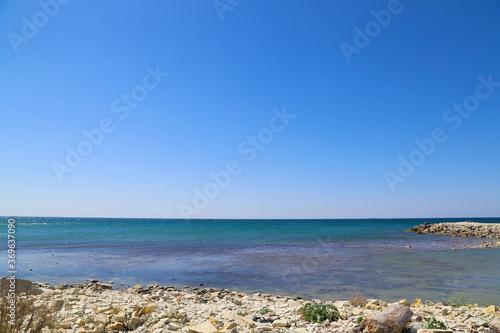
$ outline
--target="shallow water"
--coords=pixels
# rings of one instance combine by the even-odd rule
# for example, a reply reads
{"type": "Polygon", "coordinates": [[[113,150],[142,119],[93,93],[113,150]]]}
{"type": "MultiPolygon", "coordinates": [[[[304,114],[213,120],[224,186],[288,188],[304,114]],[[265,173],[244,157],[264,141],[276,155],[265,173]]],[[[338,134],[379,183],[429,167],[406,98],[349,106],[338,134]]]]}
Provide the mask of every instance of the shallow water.
{"type": "MultiPolygon", "coordinates": [[[[470,244],[483,240],[461,239],[437,235],[417,235],[401,231],[424,222],[461,221],[465,219],[386,219],[364,220],[194,220],[27,218],[19,217],[16,229],[19,277],[52,283],[79,282],[91,278],[127,285],[157,283],[177,286],[205,284],[205,286],[221,287],[249,292],[269,292],[328,300],[348,298],[359,290],[369,297],[391,300],[420,298],[445,301],[465,291],[465,297],[480,303],[491,301],[500,305],[500,268],[499,261],[500,249],[451,250],[452,244],[470,244]]],[[[499,223],[500,219],[472,219],[479,222],[499,223]]],[[[0,230],[7,230],[5,217],[0,225],[0,230]]]]}

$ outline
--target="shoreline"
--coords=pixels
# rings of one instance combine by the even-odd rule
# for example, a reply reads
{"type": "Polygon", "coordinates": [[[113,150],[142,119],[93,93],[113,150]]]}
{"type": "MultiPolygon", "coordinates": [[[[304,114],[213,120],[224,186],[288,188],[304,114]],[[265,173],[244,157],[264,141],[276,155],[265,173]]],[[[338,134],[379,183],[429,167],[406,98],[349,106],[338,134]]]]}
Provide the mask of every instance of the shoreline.
{"type": "MultiPolygon", "coordinates": [[[[336,321],[316,323],[307,322],[298,311],[305,304],[310,302],[297,297],[259,293],[249,294],[223,289],[199,287],[184,289],[154,285],[144,286],[136,285],[125,290],[115,290],[112,285],[89,279],[88,283],[65,284],[54,286],[18,279],[17,292],[26,300],[33,300],[35,305],[45,306],[54,313],[55,332],[64,333],[74,332],[81,333],[129,332],[148,333],[182,332],[186,333],[245,332],[263,332],[267,331],[296,333],[317,332],[354,332],[360,328],[358,321],[374,318],[393,306],[397,306],[410,309],[412,313],[410,324],[416,331],[431,315],[451,328],[450,332],[500,332],[500,309],[494,305],[485,306],[469,305],[463,300],[453,306],[419,299],[413,300],[403,300],[393,303],[375,299],[366,299],[359,294],[348,300],[326,301],[321,304],[336,307],[342,319],[336,321]]],[[[320,303],[318,299],[311,303],[320,303]]]]}

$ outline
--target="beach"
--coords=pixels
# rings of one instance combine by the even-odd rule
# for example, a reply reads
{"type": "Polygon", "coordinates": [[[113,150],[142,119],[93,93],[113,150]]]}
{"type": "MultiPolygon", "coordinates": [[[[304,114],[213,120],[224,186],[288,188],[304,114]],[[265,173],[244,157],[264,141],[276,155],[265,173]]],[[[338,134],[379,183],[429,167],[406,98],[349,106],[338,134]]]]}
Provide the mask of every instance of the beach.
{"type": "Polygon", "coordinates": [[[187,333],[246,332],[284,332],[295,333],[318,332],[356,332],[363,320],[376,317],[391,307],[398,306],[411,311],[411,318],[405,326],[413,329],[415,333],[433,318],[445,324],[449,330],[435,332],[500,332],[500,310],[494,305],[469,304],[460,300],[453,304],[434,303],[427,300],[400,300],[392,304],[376,299],[367,299],[359,295],[348,300],[333,300],[322,303],[318,300],[304,300],[297,297],[259,293],[249,294],[226,289],[206,288],[202,286],[177,289],[173,287],[153,285],[147,286],[136,285],[126,290],[113,290],[112,284],[92,280],[85,283],[51,285],[21,281],[18,290],[23,300],[32,299],[35,305],[49,308],[52,314],[53,332],[64,333],[76,332],[81,333],[129,332],[150,333],[183,332],[187,333]],[[310,323],[298,310],[306,304],[313,302],[335,307],[340,315],[339,319],[310,323]]]}

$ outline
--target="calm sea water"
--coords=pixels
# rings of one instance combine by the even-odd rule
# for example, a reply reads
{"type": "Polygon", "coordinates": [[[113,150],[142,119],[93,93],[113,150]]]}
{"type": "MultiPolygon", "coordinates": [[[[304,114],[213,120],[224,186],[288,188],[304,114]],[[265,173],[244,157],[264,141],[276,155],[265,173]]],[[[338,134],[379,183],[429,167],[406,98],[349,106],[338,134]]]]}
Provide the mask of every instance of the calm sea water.
{"type": "MultiPolygon", "coordinates": [[[[445,301],[465,291],[465,296],[481,303],[492,301],[500,306],[500,249],[451,250],[452,244],[482,242],[477,239],[461,239],[436,235],[417,235],[402,231],[425,222],[452,222],[466,219],[393,219],[331,220],[196,220],[148,219],[67,218],[18,217],[16,229],[19,277],[50,283],[82,282],[91,277],[104,281],[113,280],[116,287],[157,282],[162,285],[185,286],[196,286],[202,283],[206,286],[227,288],[241,291],[275,293],[327,300],[345,299],[359,291],[370,297],[390,300],[422,298],[437,301],[445,301]]],[[[6,240],[7,218],[0,218],[0,237],[6,240]]],[[[477,222],[500,223],[500,219],[472,218],[477,222]]],[[[6,257],[6,242],[2,242],[2,250],[6,257]]]]}

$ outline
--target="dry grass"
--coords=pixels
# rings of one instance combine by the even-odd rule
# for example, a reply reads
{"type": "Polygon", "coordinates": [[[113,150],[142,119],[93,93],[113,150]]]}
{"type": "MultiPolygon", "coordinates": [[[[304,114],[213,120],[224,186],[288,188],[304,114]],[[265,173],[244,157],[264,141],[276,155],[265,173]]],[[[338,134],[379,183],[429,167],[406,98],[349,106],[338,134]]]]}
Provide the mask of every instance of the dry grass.
{"type": "Polygon", "coordinates": [[[15,318],[14,320],[9,316],[10,312],[9,306],[10,298],[8,298],[8,288],[0,288],[0,332],[5,333],[41,333],[43,328],[53,329],[55,317],[47,306],[43,305],[36,306],[33,301],[33,300],[26,297],[16,295],[15,318]]]}
{"type": "Polygon", "coordinates": [[[359,291],[349,299],[349,303],[354,306],[359,306],[364,307],[367,303],[367,298],[359,291]]]}

